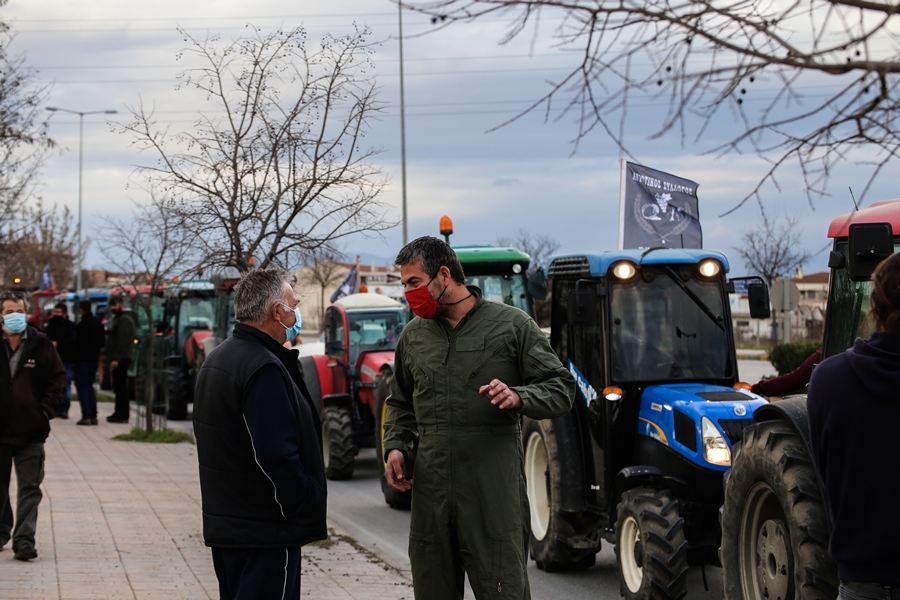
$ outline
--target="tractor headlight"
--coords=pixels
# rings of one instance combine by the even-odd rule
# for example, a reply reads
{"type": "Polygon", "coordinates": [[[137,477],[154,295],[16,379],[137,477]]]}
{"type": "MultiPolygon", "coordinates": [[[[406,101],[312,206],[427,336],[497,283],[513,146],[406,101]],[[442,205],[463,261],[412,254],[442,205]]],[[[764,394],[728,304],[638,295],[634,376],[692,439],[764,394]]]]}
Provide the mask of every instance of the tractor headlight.
{"type": "Polygon", "coordinates": [[[703,451],[705,460],[712,464],[724,466],[731,466],[731,452],[725,439],[718,429],[709,418],[703,417],[701,421],[702,441],[703,451]]]}
{"type": "Polygon", "coordinates": [[[522,268],[521,264],[516,263],[512,265],[512,272],[515,274],[519,274],[522,272],[522,268]]]}
{"type": "Polygon", "coordinates": [[[634,264],[628,261],[621,261],[614,264],[612,268],[612,271],[615,277],[622,280],[630,280],[636,273],[636,268],[634,264]]]}
{"type": "Polygon", "coordinates": [[[705,277],[713,277],[719,274],[721,268],[719,263],[715,260],[709,259],[701,262],[699,266],[699,273],[705,277]]]}

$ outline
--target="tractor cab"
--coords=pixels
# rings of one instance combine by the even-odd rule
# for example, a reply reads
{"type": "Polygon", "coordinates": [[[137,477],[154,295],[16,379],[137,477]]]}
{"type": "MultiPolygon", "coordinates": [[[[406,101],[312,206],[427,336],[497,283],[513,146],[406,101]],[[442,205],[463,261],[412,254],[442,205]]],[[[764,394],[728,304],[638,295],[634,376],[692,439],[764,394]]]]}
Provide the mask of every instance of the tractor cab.
{"type": "Polygon", "coordinates": [[[379,352],[388,352],[392,363],[394,349],[401,330],[406,323],[406,311],[402,304],[388,297],[377,294],[352,294],[338,300],[326,310],[325,321],[325,353],[355,373],[359,373],[366,359],[364,353],[379,352]]]}
{"type": "Polygon", "coordinates": [[[528,292],[526,275],[530,262],[529,255],[515,248],[484,246],[457,246],[453,247],[465,273],[467,284],[474,285],[482,290],[486,300],[502,303],[519,308],[533,317],[534,313],[533,301],[528,292]]]}

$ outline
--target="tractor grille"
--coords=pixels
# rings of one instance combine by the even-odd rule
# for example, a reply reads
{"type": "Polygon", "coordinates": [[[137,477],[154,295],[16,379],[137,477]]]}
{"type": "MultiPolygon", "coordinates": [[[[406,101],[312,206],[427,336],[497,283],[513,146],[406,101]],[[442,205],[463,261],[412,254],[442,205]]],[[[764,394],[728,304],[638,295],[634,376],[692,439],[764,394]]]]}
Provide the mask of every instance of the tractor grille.
{"type": "Polygon", "coordinates": [[[721,419],[717,422],[731,442],[732,446],[734,446],[742,440],[743,431],[754,422],[752,418],[747,419],[721,419]]]}
{"type": "Polygon", "coordinates": [[[573,257],[559,258],[553,261],[549,268],[549,277],[580,276],[590,276],[590,266],[587,257],[573,257]]]}
{"type": "Polygon", "coordinates": [[[674,419],[675,439],[680,443],[695,453],[697,449],[697,439],[696,428],[693,419],[677,409],[673,411],[674,419]]]}

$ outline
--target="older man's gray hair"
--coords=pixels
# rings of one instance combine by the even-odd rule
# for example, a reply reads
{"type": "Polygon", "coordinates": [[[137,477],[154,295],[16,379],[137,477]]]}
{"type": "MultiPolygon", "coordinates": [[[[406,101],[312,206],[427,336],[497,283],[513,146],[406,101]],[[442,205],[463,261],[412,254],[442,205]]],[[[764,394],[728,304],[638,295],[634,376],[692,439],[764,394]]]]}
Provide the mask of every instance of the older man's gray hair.
{"type": "Polygon", "coordinates": [[[236,321],[242,321],[257,322],[262,320],[274,302],[282,300],[284,284],[293,285],[294,278],[291,272],[283,269],[272,268],[252,271],[243,277],[235,287],[234,305],[236,321]]]}

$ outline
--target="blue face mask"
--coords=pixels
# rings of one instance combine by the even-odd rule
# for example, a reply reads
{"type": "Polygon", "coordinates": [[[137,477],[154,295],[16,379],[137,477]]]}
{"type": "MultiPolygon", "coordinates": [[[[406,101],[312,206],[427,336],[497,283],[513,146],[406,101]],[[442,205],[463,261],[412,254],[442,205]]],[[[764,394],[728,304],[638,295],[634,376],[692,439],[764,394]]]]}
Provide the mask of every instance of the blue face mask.
{"type": "Polygon", "coordinates": [[[3,325],[7,332],[14,334],[22,333],[25,329],[27,324],[26,315],[22,313],[11,313],[3,316],[3,325]]]}
{"type": "MultiPolygon", "coordinates": [[[[279,322],[286,329],[286,341],[292,342],[300,333],[302,325],[302,318],[299,306],[299,303],[293,310],[295,318],[295,324],[290,327],[285,326],[284,324],[279,322]]],[[[286,304],[280,303],[284,308],[290,310],[286,304]]]]}

